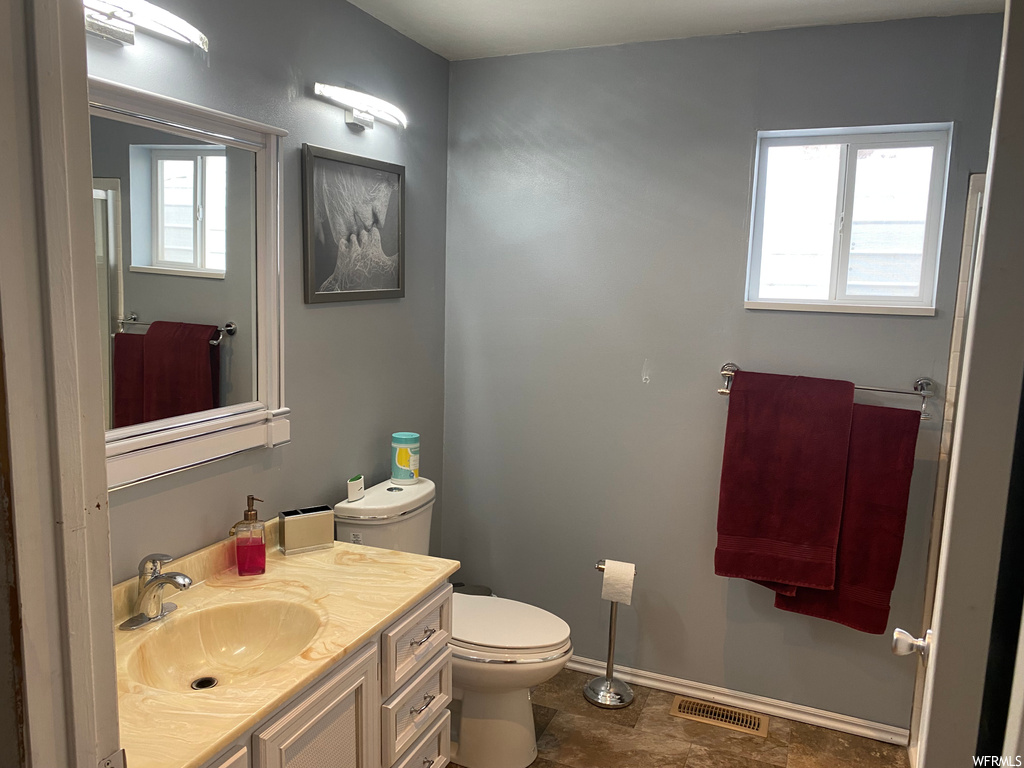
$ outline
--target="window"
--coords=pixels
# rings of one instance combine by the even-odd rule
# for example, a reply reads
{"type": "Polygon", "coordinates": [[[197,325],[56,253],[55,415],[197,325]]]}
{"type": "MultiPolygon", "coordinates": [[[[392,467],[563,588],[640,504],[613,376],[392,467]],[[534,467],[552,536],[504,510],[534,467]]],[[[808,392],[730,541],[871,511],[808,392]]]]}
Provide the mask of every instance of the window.
{"type": "Polygon", "coordinates": [[[795,309],[829,311],[934,314],[934,300],[951,124],[917,126],[893,126],[837,130],[759,132],[745,307],[757,309],[795,309]]]}
{"type": "Polygon", "coordinates": [[[226,270],[226,158],[224,150],[199,150],[190,147],[152,149],[153,251],[152,266],[160,270],[184,271],[222,277],[226,270]]]}

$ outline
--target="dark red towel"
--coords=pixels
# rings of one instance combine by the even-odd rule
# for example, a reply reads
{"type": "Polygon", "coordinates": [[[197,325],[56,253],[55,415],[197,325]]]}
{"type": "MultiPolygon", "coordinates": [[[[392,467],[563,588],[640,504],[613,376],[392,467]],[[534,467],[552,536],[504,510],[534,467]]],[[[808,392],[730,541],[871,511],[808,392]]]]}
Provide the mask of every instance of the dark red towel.
{"type": "Polygon", "coordinates": [[[849,382],[739,371],[734,377],[730,397],[721,483],[715,570],[718,575],[825,589],[832,588],[835,576],[835,558],[841,519],[853,403],[853,384],[849,382]]]}
{"type": "Polygon", "coordinates": [[[794,596],[776,595],[776,608],[831,620],[871,634],[884,634],[887,628],[891,593],[895,584],[902,547],[920,417],[918,411],[855,404],[847,472],[845,497],[834,590],[828,591],[799,588],[794,596]]]}
{"type": "Polygon", "coordinates": [[[112,428],[128,426],[143,422],[143,361],[144,335],[124,332],[114,333],[113,352],[113,407],[112,428]]]}
{"type": "Polygon", "coordinates": [[[212,409],[219,406],[219,347],[208,344],[219,335],[217,326],[157,321],[151,324],[145,336],[144,367],[144,420],[149,421],[212,409]]]}

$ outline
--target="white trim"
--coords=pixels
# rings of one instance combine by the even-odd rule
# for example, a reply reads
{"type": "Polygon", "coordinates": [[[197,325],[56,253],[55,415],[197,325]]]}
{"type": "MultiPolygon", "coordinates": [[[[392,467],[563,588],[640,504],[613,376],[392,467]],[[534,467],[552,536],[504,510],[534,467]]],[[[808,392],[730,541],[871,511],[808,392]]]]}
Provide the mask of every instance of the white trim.
{"type": "Polygon", "coordinates": [[[849,304],[845,303],[841,304],[818,302],[797,303],[785,301],[776,301],[760,300],[758,301],[744,301],[744,308],[756,310],[773,310],[840,313],[875,314],[921,316],[933,316],[937,313],[934,307],[897,306],[849,304]]]}
{"type": "MultiPolygon", "coordinates": [[[[121,488],[152,477],[164,475],[250,449],[278,445],[288,441],[290,428],[285,418],[290,411],[283,405],[283,277],[281,266],[279,139],[287,132],[228,114],[90,77],[90,111],[117,120],[143,125],[161,124],[162,130],[253,151],[256,162],[256,210],[264,213],[256,221],[256,319],[255,338],[261,342],[257,351],[256,377],[258,401],[106,432],[109,489],[121,488]]],[[[144,271],[156,271],[160,268],[148,267],[144,271]]]]}
{"type": "MultiPolygon", "coordinates": [[[[627,682],[680,695],[684,695],[736,707],[753,710],[767,714],[880,741],[904,746],[908,743],[909,731],[905,729],[775,699],[616,665],[615,676],[627,682]]],[[[607,663],[574,655],[566,665],[570,669],[596,675],[605,675],[607,663]]]]}
{"type": "Polygon", "coordinates": [[[0,57],[0,143],[17,148],[17,159],[2,170],[4,205],[0,206],[0,282],[10,437],[12,447],[12,494],[23,657],[27,765],[92,767],[119,749],[107,491],[103,456],[103,415],[94,257],[84,21],[81,3],[76,0],[26,0],[8,4],[0,35],[0,47],[10,54],[0,57]]]}
{"type": "Polygon", "coordinates": [[[153,266],[146,265],[142,266],[131,265],[128,270],[132,272],[158,274],[190,278],[221,279],[226,279],[226,271],[209,270],[205,270],[184,266],[180,268],[153,266]]]}
{"type": "Polygon", "coordinates": [[[793,144],[803,143],[796,140],[811,137],[835,137],[867,135],[898,135],[902,133],[933,132],[943,132],[949,130],[951,123],[945,122],[936,123],[900,124],[877,126],[824,127],[820,128],[772,130],[758,131],[759,137],[772,138],[794,138],[793,144]]]}
{"type": "Polygon", "coordinates": [[[146,116],[170,127],[192,132],[199,131],[197,135],[216,134],[227,125],[232,126],[234,135],[220,137],[226,139],[239,139],[262,146],[266,145],[265,135],[281,137],[289,135],[287,131],[273,126],[169,97],[161,96],[149,92],[90,75],[89,80],[89,103],[101,109],[123,113],[127,116],[138,114],[140,101],[147,104],[146,116]],[[160,100],[160,105],[150,102],[154,97],[160,100]]]}

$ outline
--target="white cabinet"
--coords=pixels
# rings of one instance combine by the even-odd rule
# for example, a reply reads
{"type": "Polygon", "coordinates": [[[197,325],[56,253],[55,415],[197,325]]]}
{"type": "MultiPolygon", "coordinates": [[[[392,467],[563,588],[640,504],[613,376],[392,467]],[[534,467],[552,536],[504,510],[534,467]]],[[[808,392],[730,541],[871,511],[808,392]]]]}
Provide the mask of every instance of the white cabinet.
{"type": "Polygon", "coordinates": [[[236,746],[227,753],[213,763],[209,768],[249,768],[248,749],[244,746],[236,746]]]}
{"type": "Polygon", "coordinates": [[[254,735],[254,768],[380,768],[380,733],[379,729],[380,689],[377,673],[377,648],[375,643],[365,647],[298,703],[254,735]]]}

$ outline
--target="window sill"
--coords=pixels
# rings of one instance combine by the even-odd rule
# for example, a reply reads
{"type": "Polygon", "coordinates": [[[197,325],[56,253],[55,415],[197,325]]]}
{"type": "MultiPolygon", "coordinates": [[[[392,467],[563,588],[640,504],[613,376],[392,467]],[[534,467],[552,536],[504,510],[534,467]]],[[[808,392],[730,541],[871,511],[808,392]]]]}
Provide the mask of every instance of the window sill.
{"type": "Polygon", "coordinates": [[[913,306],[898,306],[874,304],[867,305],[863,304],[813,303],[770,301],[744,301],[744,308],[756,310],[772,310],[835,313],[900,315],[913,316],[935,316],[935,307],[913,306]]]}
{"type": "Polygon", "coordinates": [[[225,279],[226,273],[220,271],[165,267],[131,265],[128,270],[133,272],[170,275],[182,277],[194,277],[212,279],[225,279]]]}

